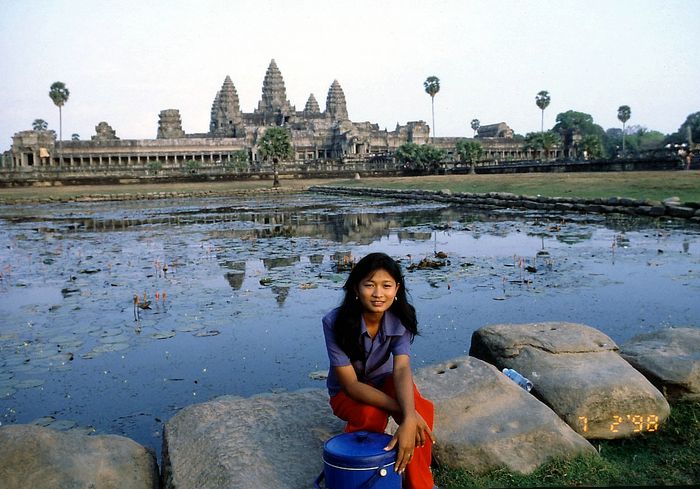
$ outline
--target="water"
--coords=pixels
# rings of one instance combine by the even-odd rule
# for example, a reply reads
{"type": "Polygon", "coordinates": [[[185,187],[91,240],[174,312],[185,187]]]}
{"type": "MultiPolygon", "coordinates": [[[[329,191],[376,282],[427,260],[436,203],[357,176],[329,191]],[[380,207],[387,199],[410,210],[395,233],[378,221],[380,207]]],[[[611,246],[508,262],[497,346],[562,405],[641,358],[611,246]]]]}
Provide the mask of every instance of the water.
{"type": "Polygon", "coordinates": [[[336,253],[360,257],[370,251],[384,251],[400,260],[406,270],[441,251],[447,255],[444,267],[407,271],[406,285],[418,310],[421,334],[414,343],[412,362],[417,368],[468,353],[472,331],[487,324],[507,322],[570,321],[597,327],[620,344],[637,334],[672,326],[700,326],[697,298],[700,287],[700,229],[679,222],[532,213],[479,215],[466,209],[435,204],[301,194],[274,197],[186,199],[109,203],[0,206],[0,423],[36,422],[58,428],[125,435],[160,452],[162,424],[183,407],[229,393],[242,396],[325,385],[311,374],[328,369],[319,318],[339,302],[345,275],[334,270],[336,253]],[[134,307],[134,295],[143,303],[145,294],[151,309],[134,307]]]}

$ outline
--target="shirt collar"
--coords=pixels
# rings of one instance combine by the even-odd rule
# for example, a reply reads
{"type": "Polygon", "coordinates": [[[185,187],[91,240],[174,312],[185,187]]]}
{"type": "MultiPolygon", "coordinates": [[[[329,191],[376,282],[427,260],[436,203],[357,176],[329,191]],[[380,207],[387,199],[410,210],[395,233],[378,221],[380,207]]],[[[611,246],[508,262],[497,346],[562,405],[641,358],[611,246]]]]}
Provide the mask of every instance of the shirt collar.
{"type": "MultiPolygon", "coordinates": [[[[378,334],[382,340],[386,336],[402,336],[406,333],[406,328],[395,314],[390,311],[386,311],[383,315],[378,334]]],[[[363,317],[361,315],[361,335],[368,335],[366,325],[363,317]]]]}

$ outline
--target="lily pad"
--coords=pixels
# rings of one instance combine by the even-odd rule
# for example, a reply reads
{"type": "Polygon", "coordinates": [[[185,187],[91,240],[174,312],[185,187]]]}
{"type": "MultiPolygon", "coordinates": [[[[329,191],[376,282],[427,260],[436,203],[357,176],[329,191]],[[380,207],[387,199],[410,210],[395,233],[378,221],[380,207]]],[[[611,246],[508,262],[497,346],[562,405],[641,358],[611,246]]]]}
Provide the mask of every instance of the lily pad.
{"type": "Polygon", "coordinates": [[[193,336],[198,337],[205,337],[216,336],[220,334],[220,331],[216,330],[210,330],[206,331],[200,332],[194,334],[193,336]]]}
{"type": "Polygon", "coordinates": [[[201,330],[203,327],[202,325],[190,324],[186,325],[176,326],[175,331],[182,332],[189,332],[201,330]]]}
{"type": "Polygon", "coordinates": [[[75,421],[71,420],[57,420],[46,426],[50,428],[61,431],[66,431],[71,429],[77,426],[79,424],[75,421]]]}
{"type": "Polygon", "coordinates": [[[102,344],[94,347],[92,351],[98,353],[103,353],[121,351],[129,348],[129,344],[125,342],[123,343],[114,343],[102,344]]]}
{"type": "Polygon", "coordinates": [[[29,424],[45,427],[49,426],[52,423],[56,421],[55,417],[51,416],[47,416],[39,418],[38,418],[30,422],[29,424]]]}
{"type": "Polygon", "coordinates": [[[83,345],[84,342],[79,337],[72,335],[62,335],[51,338],[49,341],[50,343],[61,347],[62,348],[78,348],[83,345]]]}
{"type": "Polygon", "coordinates": [[[123,334],[118,334],[120,335],[113,336],[109,336],[101,337],[99,340],[100,343],[104,344],[123,343],[127,343],[130,339],[129,337],[123,334]]]}
{"type": "Polygon", "coordinates": [[[155,332],[150,335],[151,337],[152,338],[160,340],[174,337],[176,335],[176,331],[171,331],[169,332],[155,332]]]}
{"type": "Polygon", "coordinates": [[[40,379],[28,379],[19,381],[14,384],[14,387],[18,389],[28,389],[38,387],[44,385],[44,380],[40,379]]]}
{"type": "Polygon", "coordinates": [[[105,329],[99,328],[101,329],[95,330],[96,331],[90,333],[104,338],[105,337],[115,336],[119,335],[123,332],[121,328],[109,328],[105,329]]]}
{"type": "Polygon", "coordinates": [[[84,435],[90,435],[96,432],[96,428],[88,425],[89,426],[76,426],[65,431],[68,431],[72,433],[76,433],[84,435]]]}
{"type": "Polygon", "coordinates": [[[323,380],[327,379],[328,375],[328,371],[324,370],[320,371],[309,372],[309,378],[313,380],[323,380]]]}
{"type": "Polygon", "coordinates": [[[16,389],[13,388],[8,386],[0,386],[0,399],[6,399],[11,397],[16,393],[16,389]]]}

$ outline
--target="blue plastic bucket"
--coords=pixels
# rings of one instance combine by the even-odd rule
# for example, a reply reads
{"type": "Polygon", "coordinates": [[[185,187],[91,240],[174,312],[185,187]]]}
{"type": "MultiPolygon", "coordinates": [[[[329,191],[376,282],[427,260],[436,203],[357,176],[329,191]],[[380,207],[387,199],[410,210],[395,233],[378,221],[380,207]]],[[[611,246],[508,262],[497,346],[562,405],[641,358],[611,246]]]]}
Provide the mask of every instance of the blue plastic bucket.
{"type": "Polygon", "coordinates": [[[388,444],[392,437],[385,433],[360,432],[344,433],[333,437],[325,442],[323,452],[324,470],[317,480],[315,486],[320,489],[320,482],[325,476],[325,488],[332,489],[401,489],[401,475],[394,471],[397,450],[384,451],[384,447],[388,444]]]}

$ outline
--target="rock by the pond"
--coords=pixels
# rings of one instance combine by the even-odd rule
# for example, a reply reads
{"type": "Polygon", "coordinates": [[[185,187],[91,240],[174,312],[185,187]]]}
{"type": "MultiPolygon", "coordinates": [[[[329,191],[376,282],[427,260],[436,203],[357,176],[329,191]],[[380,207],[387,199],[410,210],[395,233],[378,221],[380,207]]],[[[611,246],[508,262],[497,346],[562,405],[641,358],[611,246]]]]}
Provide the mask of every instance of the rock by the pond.
{"type": "Polygon", "coordinates": [[[620,355],[650,380],[658,389],[662,391],[667,399],[674,401],[695,401],[700,400],[700,328],[670,328],[636,336],[620,347],[620,355]]]}
{"type": "Polygon", "coordinates": [[[244,398],[233,396],[222,396],[205,403],[190,406],[177,413],[164,427],[163,476],[165,489],[209,489],[230,488],[245,489],[274,488],[278,489],[310,487],[323,468],[322,458],[323,444],[328,438],[342,431],[344,424],[332,414],[325,389],[309,390],[244,398]]]}
{"type": "Polygon", "coordinates": [[[436,413],[434,433],[437,439],[433,454],[438,463],[454,468],[460,468],[479,474],[502,467],[521,473],[529,473],[552,458],[569,458],[582,454],[596,455],[596,450],[588,441],[574,431],[548,407],[514,383],[491,365],[473,357],[462,357],[445,363],[422,369],[416,373],[416,381],[423,395],[434,402],[436,413]]]}
{"type": "Polygon", "coordinates": [[[507,367],[515,369],[534,383],[533,393],[545,402],[577,432],[589,439],[610,439],[627,437],[639,432],[656,431],[670,413],[670,408],[662,393],[617,353],[617,345],[607,336],[594,328],[580,324],[561,322],[546,322],[526,324],[500,324],[483,327],[473,333],[470,354],[494,364],[499,368],[507,367]]]}
{"type": "Polygon", "coordinates": [[[0,428],[0,486],[4,489],[40,488],[45,489],[85,488],[104,489],[154,489],[158,487],[158,468],[153,453],[130,439],[114,435],[102,435],[90,436],[77,433],[63,432],[35,425],[9,425],[0,428]]]}

